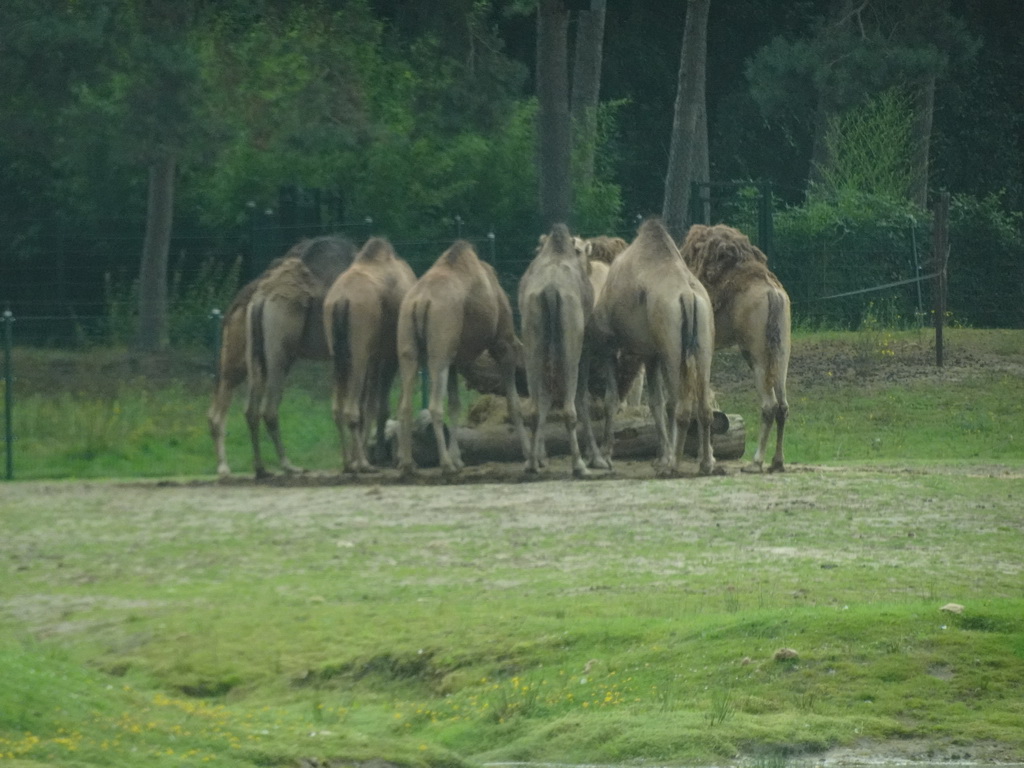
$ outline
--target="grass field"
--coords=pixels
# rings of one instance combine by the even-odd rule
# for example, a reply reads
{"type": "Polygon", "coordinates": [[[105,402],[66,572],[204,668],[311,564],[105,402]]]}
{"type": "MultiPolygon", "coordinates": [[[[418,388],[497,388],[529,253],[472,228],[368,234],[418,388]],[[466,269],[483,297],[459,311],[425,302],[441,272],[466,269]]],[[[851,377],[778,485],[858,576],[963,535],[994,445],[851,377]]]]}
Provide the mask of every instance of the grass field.
{"type": "MultiPolygon", "coordinates": [[[[510,761],[781,766],[807,759],[854,764],[879,758],[1024,762],[1024,562],[1023,333],[956,330],[944,372],[932,369],[927,338],[918,333],[800,336],[794,353],[787,474],[755,477],[730,464],[724,477],[661,480],[626,467],[621,478],[571,483],[558,471],[540,482],[479,483],[449,485],[329,482],[336,463],[333,428],[322,430],[323,388],[314,369],[296,372],[305,386],[290,394],[285,433],[298,459],[322,471],[319,479],[280,485],[213,481],[201,366],[190,379],[125,379],[116,356],[93,355],[68,376],[69,356],[21,353],[20,383],[46,391],[19,401],[19,476],[37,477],[0,486],[0,568],[0,763],[25,766],[222,766],[457,765],[510,761]]],[[[722,354],[716,381],[724,407],[753,422],[753,398],[737,360],[722,354]]],[[[245,466],[241,424],[235,424],[234,463],[245,466]]]]}

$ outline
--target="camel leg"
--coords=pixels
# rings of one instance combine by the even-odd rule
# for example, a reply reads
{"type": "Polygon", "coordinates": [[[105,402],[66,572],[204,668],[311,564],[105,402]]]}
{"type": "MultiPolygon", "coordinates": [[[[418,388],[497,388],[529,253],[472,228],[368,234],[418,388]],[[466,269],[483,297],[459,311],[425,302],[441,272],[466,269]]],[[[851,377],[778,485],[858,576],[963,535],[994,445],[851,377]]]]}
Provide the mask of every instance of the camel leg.
{"type": "MultiPolygon", "coordinates": [[[[458,469],[449,451],[449,446],[444,434],[444,408],[443,397],[448,388],[449,374],[449,366],[445,365],[439,368],[433,365],[430,374],[430,393],[428,407],[438,452],[439,464],[444,475],[453,475],[457,473],[458,469]]],[[[449,431],[450,435],[455,435],[453,426],[449,431]]]]}
{"type": "Polygon", "coordinates": [[[353,355],[349,379],[350,384],[345,406],[344,418],[348,428],[351,447],[351,466],[350,471],[355,473],[373,470],[365,454],[365,432],[367,405],[371,384],[368,380],[370,374],[366,359],[359,355],[353,355]]]}
{"type": "MultiPolygon", "coordinates": [[[[564,373],[566,381],[564,389],[564,419],[570,446],[572,474],[576,477],[584,477],[589,474],[586,464],[582,457],[577,434],[578,413],[576,404],[579,381],[579,367],[580,351],[578,343],[574,348],[566,350],[566,369],[564,373]]],[[[570,342],[566,341],[568,348],[570,342]]]]}
{"type": "Polygon", "coordinates": [[[671,429],[674,425],[674,406],[670,419],[666,419],[668,409],[667,405],[675,396],[675,391],[668,386],[668,376],[663,363],[659,360],[651,360],[646,363],[646,377],[648,389],[648,401],[659,444],[659,455],[655,462],[658,473],[669,473],[673,463],[673,448],[670,437],[671,429]]]}
{"type": "Polygon", "coordinates": [[[282,468],[286,473],[299,473],[303,472],[302,468],[292,464],[287,456],[281,435],[279,419],[279,407],[282,399],[286,375],[291,366],[292,360],[286,359],[278,361],[268,356],[268,369],[265,389],[261,409],[264,423],[274,445],[282,468]]]}
{"type": "Polygon", "coordinates": [[[742,471],[758,473],[763,472],[763,463],[771,430],[776,421],[779,403],[773,388],[768,380],[768,371],[761,361],[752,364],[752,368],[760,403],[760,419],[758,445],[753,458],[749,466],[742,471]]]}
{"type": "Polygon", "coordinates": [[[342,472],[351,472],[351,452],[349,442],[349,436],[346,431],[345,408],[345,402],[347,398],[347,384],[346,377],[336,374],[332,397],[332,415],[338,432],[342,465],[342,472]]]}
{"type": "Polygon", "coordinates": [[[697,418],[699,433],[698,456],[699,468],[701,475],[712,475],[715,471],[715,461],[711,439],[711,426],[713,418],[713,410],[707,398],[702,396],[697,405],[697,418]]]}
{"type": "Polygon", "coordinates": [[[464,466],[457,438],[460,406],[457,375],[454,366],[448,366],[441,371],[435,380],[436,384],[432,385],[430,411],[436,439],[440,448],[444,447],[443,453],[439,453],[442,474],[449,476],[457,474],[464,466]],[[449,430],[447,446],[444,439],[442,395],[447,394],[449,430]]]}
{"type": "Polygon", "coordinates": [[[418,379],[419,368],[415,357],[403,357],[400,361],[401,393],[398,409],[400,422],[398,434],[398,469],[401,476],[407,477],[413,474],[415,470],[412,453],[412,416],[414,392],[418,379]]]}
{"type": "MultiPolygon", "coordinates": [[[[519,440],[525,462],[531,454],[531,448],[529,435],[524,427],[522,409],[516,385],[516,354],[512,346],[502,342],[489,350],[492,356],[499,364],[499,369],[504,382],[507,407],[514,430],[519,440]]],[[[544,451],[537,459],[543,463],[545,458],[544,451]]]]}
{"type": "Polygon", "coordinates": [[[529,474],[535,474],[539,471],[541,455],[544,450],[544,440],[542,432],[551,403],[551,395],[544,383],[544,362],[542,354],[537,349],[529,348],[525,352],[525,366],[528,389],[533,403],[532,413],[528,417],[532,436],[532,443],[526,457],[524,471],[529,474]]]}
{"type": "Polygon", "coordinates": [[[783,447],[783,441],[785,426],[789,412],[789,407],[786,395],[784,378],[782,378],[775,388],[778,402],[775,415],[776,429],[776,445],[775,452],[770,469],[773,472],[780,472],[785,470],[783,447]]]}
{"type": "Polygon", "coordinates": [[[230,476],[230,469],[226,455],[226,421],[234,390],[241,380],[230,380],[223,373],[218,380],[213,399],[207,415],[210,432],[214,444],[218,462],[217,467],[217,474],[222,477],[230,476]]]}
{"type": "Polygon", "coordinates": [[[614,430],[614,417],[619,404],[616,378],[615,373],[615,359],[613,355],[605,356],[605,379],[606,383],[604,401],[605,408],[603,436],[601,450],[598,455],[603,456],[608,469],[612,469],[614,430]]]}
{"type": "Polygon", "coordinates": [[[645,373],[642,368],[633,382],[623,404],[630,407],[638,407],[642,405],[642,399],[645,386],[645,373]]]}
{"type": "Polygon", "coordinates": [[[250,378],[245,411],[245,416],[250,436],[253,455],[253,467],[256,478],[262,478],[268,475],[262,456],[261,447],[260,424],[260,406],[263,396],[263,378],[253,373],[250,378]]]}
{"type": "Polygon", "coordinates": [[[589,389],[592,360],[589,352],[585,350],[580,362],[576,399],[577,412],[582,422],[582,426],[587,448],[587,456],[585,460],[585,466],[603,469],[609,469],[598,448],[592,422],[592,399],[589,389]]]}
{"type": "Polygon", "coordinates": [[[372,463],[377,466],[383,466],[388,464],[390,457],[385,433],[390,409],[391,390],[396,376],[397,366],[396,361],[392,360],[382,364],[380,376],[377,387],[372,396],[376,398],[376,405],[371,423],[375,423],[376,433],[372,459],[372,463]]]}

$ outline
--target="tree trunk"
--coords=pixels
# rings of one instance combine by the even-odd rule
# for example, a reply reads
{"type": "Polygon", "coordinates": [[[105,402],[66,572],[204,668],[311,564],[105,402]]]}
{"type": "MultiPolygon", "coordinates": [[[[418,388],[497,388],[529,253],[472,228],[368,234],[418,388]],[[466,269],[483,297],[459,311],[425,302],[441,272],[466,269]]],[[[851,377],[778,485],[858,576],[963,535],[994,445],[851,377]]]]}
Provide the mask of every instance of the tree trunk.
{"type": "Polygon", "coordinates": [[[676,240],[681,240],[686,230],[691,182],[698,179],[694,163],[701,153],[706,157],[706,149],[697,151],[696,146],[700,140],[697,130],[705,100],[706,44],[710,0],[688,0],[680,63],[669,160],[666,177],[662,216],[669,231],[676,240]]]}
{"type": "Polygon", "coordinates": [[[578,17],[571,103],[572,124],[574,129],[573,140],[577,158],[577,182],[582,186],[588,186],[593,180],[597,137],[597,112],[599,100],[606,0],[591,0],[590,10],[580,12],[578,17]]]}
{"type": "MultiPolygon", "coordinates": [[[[474,426],[459,426],[457,433],[462,459],[470,466],[490,462],[518,462],[523,459],[521,446],[511,426],[504,423],[490,423],[474,426]]],[[[619,417],[615,424],[614,437],[615,441],[614,454],[617,460],[638,460],[653,459],[658,456],[660,445],[655,426],[649,418],[619,417]]],[[[712,433],[712,446],[715,457],[720,460],[740,460],[745,452],[746,434],[744,418],[737,414],[729,414],[727,431],[712,433]]],[[[428,413],[422,410],[414,420],[412,445],[414,460],[419,467],[434,467],[438,465],[436,440],[428,413]]],[[[560,418],[552,418],[544,427],[547,456],[557,459],[569,455],[570,451],[565,428],[560,418]]],[[[696,458],[698,447],[695,425],[691,425],[683,443],[683,455],[696,458]]],[[[390,420],[386,432],[391,437],[390,454],[396,455],[398,421],[390,420]]],[[[599,419],[593,427],[600,433],[602,427],[599,419]]]]}
{"type": "Polygon", "coordinates": [[[539,105],[538,128],[539,198],[542,227],[546,230],[556,223],[568,221],[571,207],[571,138],[568,93],[567,44],[568,13],[563,0],[540,0],[538,9],[537,58],[536,86],[539,105]]]}
{"type": "Polygon", "coordinates": [[[139,280],[139,316],[138,345],[141,352],[151,352],[163,349],[167,344],[167,267],[173,216],[175,173],[176,162],[172,154],[164,154],[152,162],[149,169],[149,188],[146,226],[139,280]]]}
{"type": "Polygon", "coordinates": [[[825,96],[819,92],[814,121],[814,131],[811,156],[808,172],[808,190],[812,189],[823,184],[825,176],[825,170],[828,166],[830,161],[830,155],[828,147],[827,136],[831,113],[827,105],[825,96]]]}
{"type": "Polygon", "coordinates": [[[915,112],[913,126],[913,162],[910,198],[920,209],[927,209],[928,202],[930,137],[932,130],[936,77],[931,75],[919,88],[915,94],[914,105],[915,112]]]}
{"type": "MultiPolygon", "coordinates": [[[[826,90],[827,86],[819,86],[813,128],[812,152],[808,172],[808,191],[824,182],[825,172],[831,161],[827,138],[830,122],[835,112],[835,107],[830,102],[826,90]]],[[[851,27],[854,17],[853,0],[829,0],[829,24],[835,36],[846,35],[851,27]]]]}

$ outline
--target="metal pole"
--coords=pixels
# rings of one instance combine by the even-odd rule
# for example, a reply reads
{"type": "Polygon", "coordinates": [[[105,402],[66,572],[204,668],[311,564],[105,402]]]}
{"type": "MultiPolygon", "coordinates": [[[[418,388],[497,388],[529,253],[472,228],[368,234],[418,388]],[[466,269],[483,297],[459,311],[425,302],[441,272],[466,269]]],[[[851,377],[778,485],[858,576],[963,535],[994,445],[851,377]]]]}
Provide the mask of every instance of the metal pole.
{"type": "Polygon", "coordinates": [[[5,433],[6,455],[6,480],[13,480],[14,475],[13,468],[13,387],[12,354],[12,328],[14,320],[12,312],[8,309],[3,313],[4,331],[5,399],[5,433]]]}

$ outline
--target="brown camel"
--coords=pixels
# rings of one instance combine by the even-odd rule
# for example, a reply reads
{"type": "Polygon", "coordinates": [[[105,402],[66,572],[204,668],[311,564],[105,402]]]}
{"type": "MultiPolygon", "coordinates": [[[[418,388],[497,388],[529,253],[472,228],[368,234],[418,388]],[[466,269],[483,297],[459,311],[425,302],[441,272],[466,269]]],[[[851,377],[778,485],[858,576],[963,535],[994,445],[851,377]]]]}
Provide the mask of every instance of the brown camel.
{"type": "Polygon", "coordinates": [[[253,448],[255,475],[260,478],[267,475],[260,450],[259,425],[261,416],[276,449],[282,468],[287,472],[302,471],[288,460],[281,438],[278,415],[286,374],[298,358],[328,360],[329,354],[323,326],[323,301],[329,288],[340,273],[351,264],[355,254],[355,247],[349,240],[337,236],[326,236],[309,240],[297,258],[286,259],[261,279],[248,305],[246,328],[247,371],[249,388],[246,416],[253,448]]]}
{"type": "Polygon", "coordinates": [[[442,470],[445,475],[456,474],[463,466],[456,435],[460,408],[457,370],[472,362],[485,350],[491,354],[498,366],[514,427],[522,445],[524,458],[529,455],[529,444],[523,425],[515,378],[515,369],[520,343],[515,334],[511,306],[493,268],[480,260],[468,242],[460,239],[451,246],[408,292],[401,306],[396,337],[402,387],[400,406],[399,469],[404,476],[413,472],[412,444],[413,396],[419,368],[424,367],[430,380],[429,409],[442,470]],[[443,398],[446,390],[448,395],[449,438],[447,446],[443,428],[443,398]]]}
{"type": "Polygon", "coordinates": [[[713,396],[710,386],[710,369],[715,335],[713,314],[707,292],[687,267],[660,219],[644,220],[634,241],[612,262],[605,287],[597,301],[592,324],[595,354],[598,349],[605,358],[606,380],[604,447],[606,459],[611,460],[614,415],[619,401],[613,373],[615,351],[624,350],[644,358],[650,390],[650,407],[661,445],[659,469],[667,474],[676,472],[682,441],[694,416],[698,423],[698,460],[701,474],[710,474],[714,469],[711,434],[713,396]]]}
{"type": "Polygon", "coordinates": [[[693,225],[681,249],[684,259],[705,286],[711,298],[715,319],[717,348],[737,345],[753,373],[761,407],[761,418],[758,446],[748,471],[762,471],[768,440],[773,424],[777,427],[775,452],[769,471],[784,471],[783,436],[789,409],[786,393],[786,383],[791,346],[791,313],[789,297],[779,280],[768,268],[766,256],[740,231],[724,225],[693,225]]]}
{"type": "Polygon", "coordinates": [[[208,424],[218,460],[217,473],[223,477],[230,475],[230,468],[226,454],[226,422],[234,391],[246,378],[246,310],[260,280],[286,258],[297,258],[308,242],[304,239],[292,247],[283,258],[275,259],[261,275],[241,288],[222,317],[221,336],[215,381],[214,396],[207,414],[208,424]]]}
{"type": "Polygon", "coordinates": [[[583,358],[585,329],[593,310],[594,290],[588,275],[588,266],[585,251],[580,249],[564,224],[557,224],[544,240],[540,250],[519,282],[518,297],[522,327],[525,366],[529,391],[536,411],[533,421],[533,439],[526,466],[527,473],[536,473],[545,456],[543,429],[553,402],[560,401],[570,445],[573,475],[581,477],[589,473],[581,455],[576,432],[578,411],[583,414],[584,421],[589,421],[589,401],[584,396],[587,385],[588,363],[583,358]]]}
{"type": "Polygon", "coordinates": [[[397,255],[388,240],[376,237],[370,239],[357,254],[352,265],[336,279],[324,302],[323,319],[327,342],[334,364],[333,414],[341,442],[343,466],[346,472],[368,472],[374,469],[367,457],[365,445],[370,426],[376,423],[378,436],[377,447],[383,447],[382,435],[388,414],[388,402],[391,386],[397,371],[396,331],[401,301],[417,279],[411,267],[397,255]]]}

